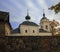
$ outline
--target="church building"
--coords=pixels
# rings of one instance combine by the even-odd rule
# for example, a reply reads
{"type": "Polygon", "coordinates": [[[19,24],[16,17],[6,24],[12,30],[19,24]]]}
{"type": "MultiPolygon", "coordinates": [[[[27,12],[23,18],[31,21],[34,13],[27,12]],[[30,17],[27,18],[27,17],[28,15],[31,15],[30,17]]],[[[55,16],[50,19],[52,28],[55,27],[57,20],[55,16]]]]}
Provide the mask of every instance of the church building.
{"type": "MultiPolygon", "coordinates": [[[[25,16],[26,21],[24,21],[20,24],[19,25],[16,29],[12,30],[12,29],[9,19],[9,12],[6,12],[0,11],[0,36],[53,36],[57,34],[58,35],[56,30],[54,28],[60,24],[54,20],[52,21],[48,21],[50,20],[46,17],[44,11],[43,13],[42,17],[43,16],[40,21],[39,24],[39,25],[29,20],[32,18],[30,17],[28,11],[26,16],[26,18],[25,16]]],[[[58,32],[60,32],[59,30],[58,32]]]]}
{"type": "Polygon", "coordinates": [[[28,15],[30,14],[27,12],[27,16],[25,17],[26,21],[22,22],[19,26],[19,27],[13,30],[11,36],[52,36],[50,23],[49,18],[48,20],[46,16],[45,18],[45,13],[43,11],[43,16],[41,20],[40,21],[40,25],[37,24],[31,21],[28,21],[32,18],[28,15]],[[39,29],[39,27],[40,27],[40,28],[39,29]]]}

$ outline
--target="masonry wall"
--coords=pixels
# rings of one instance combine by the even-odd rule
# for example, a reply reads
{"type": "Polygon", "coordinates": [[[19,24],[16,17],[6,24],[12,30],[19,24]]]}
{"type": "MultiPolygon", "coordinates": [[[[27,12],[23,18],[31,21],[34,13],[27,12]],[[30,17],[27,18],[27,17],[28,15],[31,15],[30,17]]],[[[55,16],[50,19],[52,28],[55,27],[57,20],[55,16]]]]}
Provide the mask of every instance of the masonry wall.
{"type": "Polygon", "coordinates": [[[10,36],[11,32],[11,28],[10,28],[9,24],[6,23],[5,26],[5,36],[10,36]]]}
{"type": "Polygon", "coordinates": [[[51,36],[47,37],[49,36],[43,37],[45,36],[41,37],[43,36],[39,37],[38,36],[36,37],[30,36],[32,37],[27,36],[29,37],[23,36],[24,37],[20,36],[19,37],[17,36],[18,37],[12,36],[14,37],[10,36],[12,37],[0,37],[0,52],[60,52],[60,37],[51,36]]]}
{"type": "Polygon", "coordinates": [[[5,23],[0,22],[0,36],[5,36],[5,23]]]}

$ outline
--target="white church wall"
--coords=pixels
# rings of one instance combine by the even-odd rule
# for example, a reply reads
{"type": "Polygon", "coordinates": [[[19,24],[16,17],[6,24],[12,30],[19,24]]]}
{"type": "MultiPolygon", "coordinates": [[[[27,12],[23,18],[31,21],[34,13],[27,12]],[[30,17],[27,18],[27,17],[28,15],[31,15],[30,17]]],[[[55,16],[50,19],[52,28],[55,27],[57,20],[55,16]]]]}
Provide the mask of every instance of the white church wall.
{"type": "Polygon", "coordinates": [[[50,23],[48,22],[44,22],[40,23],[41,25],[39,26],[44,26],[41,28],[47,31],[50,32],[50,23]],[[48,27],[48,29],[46,29],[46,24],[48,27]]]}
{"type": "Polygon", "coordinates": [[[39,26],[33,26],[21,25],[20,28],[20,33],[13,34],[10,36],[52,36],[52,33],[46,32],[39,32],[39,26]],[[26,31],[27,29],[27,33],[26,31]],[[33,31],[34,29],[34,33],[33,31]]]}
{"type": "Polygon", "coordinates": [[[11,36],[52,36],[52,33],[43,33],[31,34],[25,34],[17,33],[15,34],[11,34],[11,36]]]}
{"type": "Polygon", "coordinates": [[[38,34],[39,30],[39,27],[37,26],[33,26],[21,25],[20,27],[20,31],[22,35],[34,35],[38,34]],[[27,31],[27,32],[24,31],[28,30],[27,31]],[[34,32],[33,33],[33,31],[34,31],[34,32]]]}
{"type": "Polygon", "coordinates": [[[49,33],[45,32],[41,32],[40,31],[39,36],[52,36],[52,33],[47,32],[49,33]]]}

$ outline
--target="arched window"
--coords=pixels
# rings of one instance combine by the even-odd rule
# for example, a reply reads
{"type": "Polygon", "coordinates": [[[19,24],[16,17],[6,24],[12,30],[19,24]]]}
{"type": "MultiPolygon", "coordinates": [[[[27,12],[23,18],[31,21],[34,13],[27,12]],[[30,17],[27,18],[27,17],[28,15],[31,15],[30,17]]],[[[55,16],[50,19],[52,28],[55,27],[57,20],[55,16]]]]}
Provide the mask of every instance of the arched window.
{"type": "Polygon", "coordinates": [[[25,30],[25,33],[27,33],[27,30],[25,30]]]}
{"type": "Polygon", "coordinates": [[[34,33],[35,33],[34,29],[33,32],[34,33]]]}
{"type": "Polygon", "coordinates": [[[43,26],[41,26],[41,29],[43,29],[43,26]]]}
{"type": "Polygon", "coordinates": [[[46,29],[48,29],[48,26],[46,24],[46,29]]]}

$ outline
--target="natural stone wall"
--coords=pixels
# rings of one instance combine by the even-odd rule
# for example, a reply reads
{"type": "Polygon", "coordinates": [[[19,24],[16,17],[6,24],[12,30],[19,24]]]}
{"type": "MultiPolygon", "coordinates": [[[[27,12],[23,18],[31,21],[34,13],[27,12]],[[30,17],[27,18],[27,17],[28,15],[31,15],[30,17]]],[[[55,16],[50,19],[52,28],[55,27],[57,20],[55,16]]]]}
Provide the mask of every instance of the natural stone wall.
{"type": "Polygon", "coordinates": [[[1,22],[0,23],[0,36],[10,36],[11,32],[11,28],[10,28],[9,24],[1,22]]]}
{"type": "Polygon", "coordinates": [[[10,28],[9,24],[6,23],[5,26],[5,36],[10,36],[11,32],[11,26],[10,28]]]}
{"type": "Polygon", "coordinates": [[[4,23],[0,22],[0,36],[3,36],[4,33],[5,36],[5,27],[4,23]]]}
{"type": "Polygon", "coordinates": [[[60,52],[60,37],[56,36],[58,37],[52,36],[44,36],[46,37],[42,36],[38,37],[39,36],[32,37],[34,36],[23,36],[25,37],[21,36],[14,36],[16,37],[12,36],[8,36],[10,37],[0,37],[0,52],[60,52]]]}

